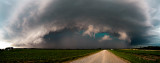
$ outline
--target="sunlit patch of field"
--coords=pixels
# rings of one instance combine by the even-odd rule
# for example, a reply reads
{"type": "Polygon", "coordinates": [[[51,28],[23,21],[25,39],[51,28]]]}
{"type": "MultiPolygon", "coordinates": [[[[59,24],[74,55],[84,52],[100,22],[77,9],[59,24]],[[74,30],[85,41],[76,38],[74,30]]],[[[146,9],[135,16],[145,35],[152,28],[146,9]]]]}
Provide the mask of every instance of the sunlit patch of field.
{"type": "Polygon", "coordinates": [[[118,56],[119,56],[133,63],[160,63],[160,51],[158,50],[147,50],[133,49],[118,49],[120,50],[116,49],[118,50],[110,50],[110,51],[118,56]]]}
{"type": "Polygon", "coordinates": [[[139,49],[119,49],[122,50],[136,50],[147,51],[160,51],[160,50],[151,50],[139,49]]]}
{"type": "Polygon", "coordinates": [[[10,51],[4,50],[6,51],[0,51],[0,63],[7,63],[7,62],[11,63],[9,62],[14,63],[22,63],[26,62],[29,63],[27,62],[36,63],[34,62],[38,63],[41,63],[48,62],[46,63],[50,62],[48,63],[58,62],[62,62],[75,59],[81,57],[94,53],[99,51],[101,50],[60,50],[44,49],[14,49],[12,50],[8,50],[10,51]]]}

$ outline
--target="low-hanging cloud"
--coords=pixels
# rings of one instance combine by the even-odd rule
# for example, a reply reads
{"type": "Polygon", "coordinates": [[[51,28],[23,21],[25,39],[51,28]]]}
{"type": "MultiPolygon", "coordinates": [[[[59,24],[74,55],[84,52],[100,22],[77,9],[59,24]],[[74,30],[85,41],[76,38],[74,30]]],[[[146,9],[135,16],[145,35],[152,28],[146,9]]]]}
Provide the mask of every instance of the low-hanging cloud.
{"type": "Polygon", "coordinates": [[[109,45],[113,45],[117,46],[112,48],[125,48],[130,46],[131,45],[136,45],[148,43],[146,36],[147,37],[148,37],[147,32],[152,26],[150,23],[150,19],[148,7],[144,0],[91,0],[44,0],[46,1],[40,0],[34,0],[34,3],[33,1],[29,1],[21,7],[21,10],[18,10],[17,14],[8,21],[10,22],[8,25],[4,26],[5,33],[3,37],[3,39],[7,40],[14,43],[13,44],[14,46],[25,47],[39,47],[60,48],[111,48],[113,47],[109,45]],[[96,39],[94,35],[98,33],[109,33],[109,35],[114,37],[109,37],[108,35],[104,35],[104,36],[98,39],[96,39]]]}

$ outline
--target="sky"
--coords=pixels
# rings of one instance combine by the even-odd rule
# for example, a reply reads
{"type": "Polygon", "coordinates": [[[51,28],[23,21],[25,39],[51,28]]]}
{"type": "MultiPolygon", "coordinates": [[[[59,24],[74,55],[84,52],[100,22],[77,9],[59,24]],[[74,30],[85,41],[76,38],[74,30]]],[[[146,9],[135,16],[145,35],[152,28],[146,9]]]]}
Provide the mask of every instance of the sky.
{"type": "Polygon", "coordinates": [[[0,0],[0,48],[10,47],[14,47],[39,48],[59,48],[66,49],[68,48],[73,49],[82,48],[86,49],[91,48],[128,48],[142,46],[160,46],[160,1],[158,0],[0,0]]]}

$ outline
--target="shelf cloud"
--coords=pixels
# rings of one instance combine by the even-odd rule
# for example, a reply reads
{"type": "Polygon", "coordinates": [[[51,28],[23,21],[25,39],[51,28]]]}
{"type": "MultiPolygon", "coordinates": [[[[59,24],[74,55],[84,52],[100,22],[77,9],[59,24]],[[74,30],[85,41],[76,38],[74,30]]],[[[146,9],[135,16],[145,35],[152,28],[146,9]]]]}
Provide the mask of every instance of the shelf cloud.
{"type": "Polygon", "coordinates": [[[13,46],[22,47],[32,47],[53,48],[127,48],[133,45],[138,45],[145,44],[149,43],[148,38],[152,37],[148,33],[148,32],[152,27],[153,29],[153,25],[150,18],[151,18],[149,10],[150,8],[145,0],[44,0],[29,0],[27,1],[19,2],[19,5],[15,7],[16,10],[12,13],[10,18],[8,19],[7,24],[3,26],[3,33],[1,39],[6,40],[4,41],[12,42],[13,46]],[[96,34],[100,34],[103,36],[101,36],[97,38],[96,34]],[[109,35],[102,35],[104,34],[102,33],[106,33],[109,35]]]}

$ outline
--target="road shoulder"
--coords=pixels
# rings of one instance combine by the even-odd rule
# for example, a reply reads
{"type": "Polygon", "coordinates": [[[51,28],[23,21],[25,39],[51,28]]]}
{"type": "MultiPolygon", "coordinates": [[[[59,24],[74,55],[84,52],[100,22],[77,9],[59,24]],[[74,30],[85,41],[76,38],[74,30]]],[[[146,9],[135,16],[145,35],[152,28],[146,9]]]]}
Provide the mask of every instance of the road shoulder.
{"type": "Polygon", "coordinates": [[[128,63],[132,63],[131,62],[118,56],[113,53],[109,50],[106,50],[118,58],[128,63]]]}

